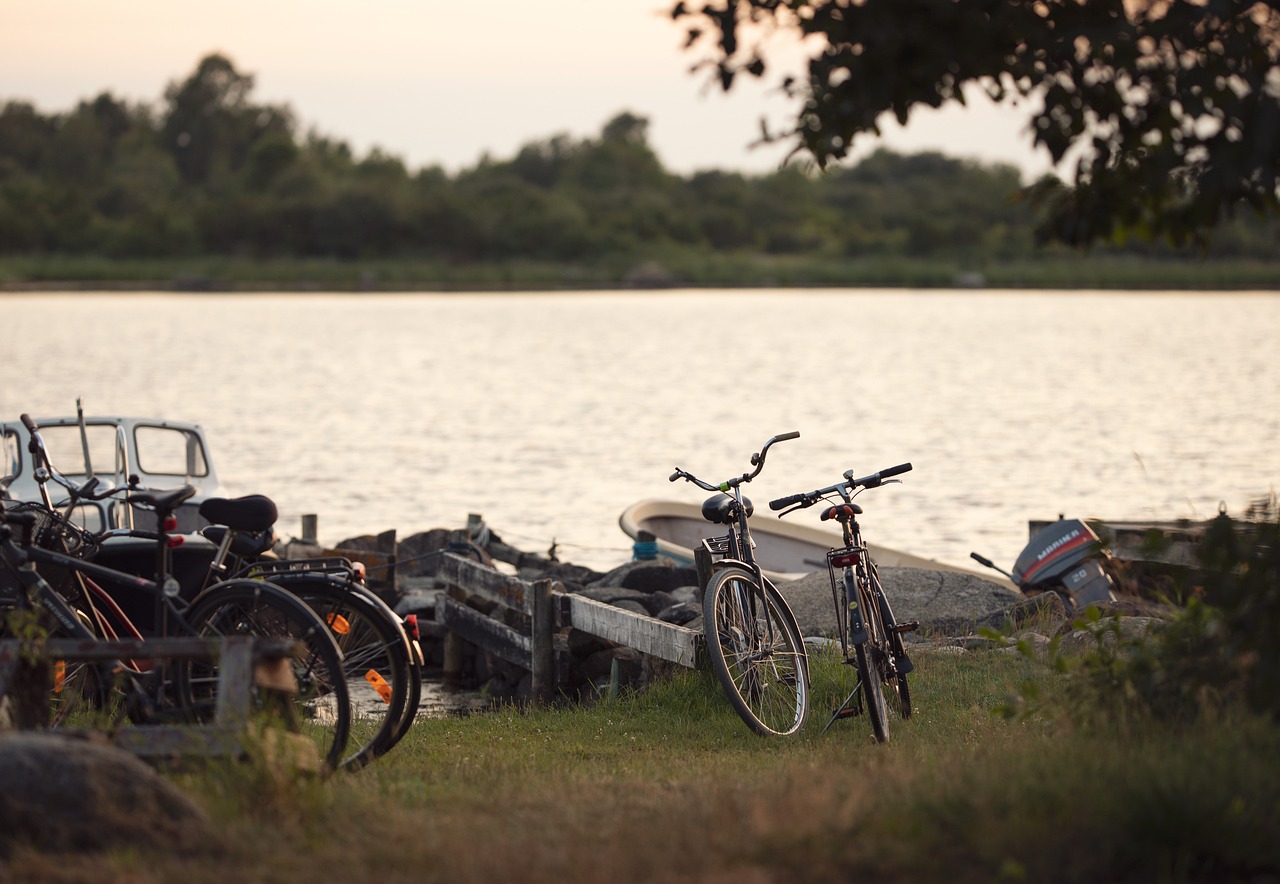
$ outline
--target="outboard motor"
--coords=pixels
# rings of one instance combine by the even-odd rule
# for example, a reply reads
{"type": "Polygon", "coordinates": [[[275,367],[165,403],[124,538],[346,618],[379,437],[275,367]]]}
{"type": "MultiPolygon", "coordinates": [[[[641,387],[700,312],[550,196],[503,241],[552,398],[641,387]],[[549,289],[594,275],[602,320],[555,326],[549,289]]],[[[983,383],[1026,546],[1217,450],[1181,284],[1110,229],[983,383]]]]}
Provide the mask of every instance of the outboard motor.
{"type": "Polygon", "coordinates": [[[1005,574],[1025,593],[1032,595],[1052,590],[1062,596],[1069,609],[1082,609],[1090,604],[1116,601],[1115,584],[1104,566],[1110,557],[1096,533],[1084,521],[1060,519],[1035,533],[1016,561],[1012,573],[1004,571],[977,553],[971,553],[972,558],[984,565],[1005,574]]]}

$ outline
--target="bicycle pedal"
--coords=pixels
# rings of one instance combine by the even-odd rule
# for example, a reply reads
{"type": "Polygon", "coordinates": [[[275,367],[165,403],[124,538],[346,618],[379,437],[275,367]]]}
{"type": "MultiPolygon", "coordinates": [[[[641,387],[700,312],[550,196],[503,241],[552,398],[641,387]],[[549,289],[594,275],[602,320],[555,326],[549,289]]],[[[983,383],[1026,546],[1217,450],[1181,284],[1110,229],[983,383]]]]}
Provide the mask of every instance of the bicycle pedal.
{"type": "Polygon", "coordinates": [[[908,621],[894,625],[894,631],[899,634],[909,632],[913,632],[919,629],[920,625],[918,621],[908,621]]]}
{"type": "Polygon", "coordinates": [[[833,719],[839,719],[856,717],[862,713],[859,707],[845,707],[835,711],[833,714],[833,719]]]}

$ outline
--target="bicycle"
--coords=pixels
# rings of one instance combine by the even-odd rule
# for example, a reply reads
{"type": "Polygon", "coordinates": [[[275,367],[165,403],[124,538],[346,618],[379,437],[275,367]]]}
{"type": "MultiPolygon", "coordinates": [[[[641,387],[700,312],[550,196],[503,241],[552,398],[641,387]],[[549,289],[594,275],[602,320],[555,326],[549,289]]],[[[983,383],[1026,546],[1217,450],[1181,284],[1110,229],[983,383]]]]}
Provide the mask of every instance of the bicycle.
{"type": "Polygon", "coordinates": [[[204,586],[225,576],[268,581],[298,596],[323,619],[342,652],[352,705],[353,733],[343,767],[358,768],[391,750],[412,727],[421,698],[423,660],[414,623],[408,624],[363,582],[363,570],[346,558],[335,556],[280,560],[271,555],[277,511],[274,502],[264,495],[249,495],[237,498],[208,498],[200,504],[199,514],[211,524],[199,532],[214,545],[204,577],[204,586]]]}
{"type": "Polygon", "coordinates": [[[864,512],[852,499],[864,490],[899,481],[890,478],[912,470],[911,463],[903,463],[857,479],[851,470],[844,473],[842,481],[828,487],[775,499],[768,504],[780,517],[823,501],[831,504],[821,514],[822,521],[836,520],[841,525],[843,546],[829,551],[826,560],[844,663],[856,666],[857,681],[849,695],[833,713],[823,732],[837,719],[861,714],[864,701],[876,741],[889,741],[888,719],[885,688],[889,689],[901,718],[907,719],[913,711],[907,675],[914,669],[901,636],[918,628],[918,622],[898,623],[882,586],[876,565],[869,553],[856,517],[864,512]],[[858,705],[850,705],[861,692],[858,705]]]}
{"type": "Polygon", "coordinates": [[[713,669],[735,711],[754,732],[765,737],[796,734],[803,726],[808,714],[810,686],[807,655],[798,624],[783,596],[763,573],[755,559],[749,527],[753,507],[740,488],[760,474],[769,448],[777,442],[798,438],[798,431],[771,437],[750,460],[754,470],[713,485],[678,467],[669,480],[683,479],[715,494],[702,504],[702,515],[711,523],[729,526],[727,535],[704,539],[696,553],[701,588],[707,653],[713,669]]]}
{"type": "MultiPolygon", "coordinates": [[[[323,559],[289,562],[269,561],[277,512],[274,502],[259,494],[235,499],[209,498],[201,502],[198,513],[209,525],[199,531],[211,544],[197,543],[193,535],[167,534],[164,541],[185,548],[184,567],[172,570],[180,585],[177,592],[189,600],[216,583],[231,579],[266,580],[298,597],[320,616],[342,652],[351,708],[351,733],[346,754],[340,759],[338,767],[357,769],[392,748],[411,726],[421,693],[421,656],[405,632],[402,622],[386,604],[358,581],[354,566],[345,559],[323,559]],[[206,551],[211,559],[203,571],[196,568],[206,551]]],[[[136,556],[136,548],[124,539],[161,540],[159,534],[130,526],[103,530],[91,536],[96,557],[120,570],[144,574],[154,567],[136,556]]],[[[71,514],[82,500],[100,501],[123,497],[143,490],[135,484],[94,491],[89,497],[82,489],[70,489],[65,511],[71,514]]],[[[49,503],[47,470],[35,477],[43,499],[49,503]]],[[[132,608],[121,615],[139,622],[146,613],[132,608]]],[[[32,446],[45,444],[37,431],[32,437],[32,446]]],[[[132,508],[123,504],[122,511],[132,513],[132,508]]]]}
{"type": "MultiPolygon", "coordinates": [[[[350,707],[341,653],[320,618],[295,596],[267,582],[241,579],[223,581],[208,587],[188,602],[167,566],[168,537],[164,526],[172,523],[174,511],[197,491],[190,485],[167,491],[128,491],[127,502],[156,512],[156,575],[151,579],[89,561],[97,540],[50,505],[42,483],[46,503],[4,504],[0,514],[0,573],[6,591],[0,594],[0,608],[30,611],[46,634],[92,641],[101,638],[196,637],[203,638],[250,635],[293,639],[296,651],[290,660],[298,689],[287,712],[313,738],[326,765],[334,768],[342,757],[350,729],[350,707]],[[153,598],[154,622],[140,627],[105,586],[114,587],[118,593],[153,598]],[[59,584],[56,588],[37,568],[42,567],[59,584]],[[12,525],[22,530],[15,542],[12,525]]],[[[203,721],[213,716],[219,674],[216,663],[195,660],[167,667],[151,660],[118,660],[106,664],[78,666],[55,677],[55,723],[71,720],[73,712],[85,704],[140,723],[168,720],[203,721]],[[113,694],[122,701],[118,709],[108,709],[113,694]]],[[[35,423],[22,415],[31,435],[30,449],[45,477],[69,491],[68,514],[81,499],[102,499],[120,489],[101,489],[95,476],[76,486],[52,468],[35,423]]],[[[260,693],[255,696],[259,709],[274,705],[273,697],[260,693]]]]}

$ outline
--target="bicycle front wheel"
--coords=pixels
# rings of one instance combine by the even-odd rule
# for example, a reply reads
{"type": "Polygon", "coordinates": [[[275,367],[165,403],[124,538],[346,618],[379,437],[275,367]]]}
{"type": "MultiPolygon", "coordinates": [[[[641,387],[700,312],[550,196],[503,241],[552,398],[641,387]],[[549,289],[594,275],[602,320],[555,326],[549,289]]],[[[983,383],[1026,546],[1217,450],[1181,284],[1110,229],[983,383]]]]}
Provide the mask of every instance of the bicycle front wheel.
{"type": "MultiPolygon", "coordinates": [[[[244,579],[218,583],[199,594],[185,616],[195,635],[202,637],[256,636],[293,639],[298,647],[290,661],[298,689],[282,703],[275,693],[254,688],[254,707],[260,711],[274,710],[284,715],[286,725],[312,740],[326,768],[337,768],[343,759],[351,727],[350,701],[340,650],[320,617],[299,598],[267,582],[244,579]]],[[[182,697],[199,718],[210,715],[217,690],[217,665],[209,662],[192,662],[181,674],[182,697]]]]}
{"type": "Polygon", "coordinates": [[[798,733],[807,718],[809,702],[809,682],[807,658],[799,628],[785,601],[772,586],[761,587],[749,571],[731,566],[713,574],[703,596],[704,623],[708,653],[712,667],[735,710],[754,732],[767,737],[798,733]]]}

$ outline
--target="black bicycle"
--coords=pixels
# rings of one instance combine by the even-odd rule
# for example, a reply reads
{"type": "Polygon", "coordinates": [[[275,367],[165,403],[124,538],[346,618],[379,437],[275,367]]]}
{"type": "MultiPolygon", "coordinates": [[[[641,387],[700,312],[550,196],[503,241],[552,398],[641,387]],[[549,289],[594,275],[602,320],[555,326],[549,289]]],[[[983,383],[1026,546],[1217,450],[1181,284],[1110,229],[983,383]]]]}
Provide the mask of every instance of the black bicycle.
{"type": "Polygon", "coordinates": [[[772,437],[750,460],[754,470],[716,484],[707,483],[677,466],[669,481],[682,478],[714,494],[702,504],[702,515],[711,523],[728,526],[728,534],[704,539],[695,553],[703,595],[704,630],[710,663],[738,715],[758,734],[768,736],[796,734],[803,726],[808,714],[810,688],[807,656],[799,627],[785,599],[763,574],[756,560],[748,523],[754,507],[740,489],[760,473],[771,444],[799,437],[798,431],[772,437]]]}
{"type": "Polygon", "coordinates": [[[271,554],[277,510],[273,500],[263,495],[249,495],[237,498],[209,498],[201,503],[199,514],[211,523],[199,532],[213,544],[202,587],[228,576],[268,581],[298,596],[322,617],[342,652],[352,705],[352,737],[342,764],[343,768],[358,768],[391,750],[413,725],[421,698],[423,658],[417,636],[391,608],[364,583],[362,568],[343,556],[280,559],[271,554]]]}
{"type": "Polygon", "coordinates": [[[844,473],[843,481],[827,487],[770,501],[771,510],[783,510],[779,517],[824,501],[829,504],[820,516],[823,521],[836,520],[842,528],[843,547],[828,551],[827,564],[844,662],[856,666],[857,683],[841,705],[833,713],[823,732],[837,719],[861,713],[864,701],[876,741],[888,742],[889,736],[886,689],[902,719],[911,716],[912,708],[908,677],[913,668],[901,635],[919,628],[917,622],[897,623],[880,580],[876,564],[869,555],[857,518],[864,510],[852,499],[865,489],[878,487],[913,468],[909,462],[856,479],[852,470],[844,473]]]}
{"type": "MultiPolygon", "coordinates": [[[[226,580],[208,587],[192,599],[185,599],[168,565],[168,535],[175,510],[196,492],[190,485],[167,491],[129,491],[127,501],[156,513],[154,579],[91,562],[98,540],[68,519],[79,499],[103,499],[119,489],[101,487],[94,476],[79,486],[53,470],[34,420],[21,416],[31,434],[31,452],[44,476],[69,491],[70,502],[64,511],[53,507],[46,492],[44,503],[4,504],[0,512],[0,610],[0,632],[13,630],[23,611],[44,634],[88,640],[125,638],[143,640],[158,636],[223,637],[248,635],[292,639],[296,650],[290,661],[298,688],[287,714],[315,742],[327,767],[338,766],[349,737],[351,713],[341,651],[316,613],[293,594],[263,580],[226,580]]],[[[55,666],[55,687],[50,699],[55,723],[68,721],[81,708],[93,707],[140,722],[209,720],[216,709],[217,663],[197,660],[171,665],[156,660],[136,659],[93,664],[55,666]]],[[[269,693],[254,695],[265,712],[279,706],[269,693]]]]}

